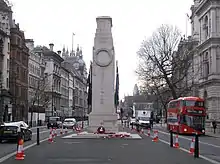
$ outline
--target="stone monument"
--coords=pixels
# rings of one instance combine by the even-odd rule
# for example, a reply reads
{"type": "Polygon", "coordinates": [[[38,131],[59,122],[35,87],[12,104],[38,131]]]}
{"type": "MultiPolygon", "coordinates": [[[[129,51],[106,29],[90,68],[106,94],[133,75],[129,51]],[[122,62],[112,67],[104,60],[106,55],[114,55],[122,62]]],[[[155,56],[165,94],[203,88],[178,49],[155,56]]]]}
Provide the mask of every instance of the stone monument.
{"type": "Polygon", "coordinates": [[[115,72],[115,56],[113,42],[112,33],[111,28],[112,30],[112,18],[106,16],[96,17],[97,26],[94,41],[93,53],[92,74],[92,111],[89,116],[89,130],[95,132],[101,124],[105,128],[106,132],[118,132],[117,115],[115,111],[114,102],[114,94],[115,72]]]}

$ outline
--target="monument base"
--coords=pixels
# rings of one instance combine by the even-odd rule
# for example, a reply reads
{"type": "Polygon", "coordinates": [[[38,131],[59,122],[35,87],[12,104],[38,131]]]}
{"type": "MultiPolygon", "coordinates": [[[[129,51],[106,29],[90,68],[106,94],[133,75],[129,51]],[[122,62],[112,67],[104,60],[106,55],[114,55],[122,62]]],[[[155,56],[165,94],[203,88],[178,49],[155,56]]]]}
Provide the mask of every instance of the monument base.
{"type": "Polygon", "coordinates": [[[109,132],[117,133],[119,130],[118,122],[117,118],[118,120],[117,114],[103,113],[94,113],[92,111],[89,115],[89,125],[88,130],[92,132],[96,132],[98,128],[98,127],[102,126],[104,127],[106,132],[108,133],[109,132]]]}

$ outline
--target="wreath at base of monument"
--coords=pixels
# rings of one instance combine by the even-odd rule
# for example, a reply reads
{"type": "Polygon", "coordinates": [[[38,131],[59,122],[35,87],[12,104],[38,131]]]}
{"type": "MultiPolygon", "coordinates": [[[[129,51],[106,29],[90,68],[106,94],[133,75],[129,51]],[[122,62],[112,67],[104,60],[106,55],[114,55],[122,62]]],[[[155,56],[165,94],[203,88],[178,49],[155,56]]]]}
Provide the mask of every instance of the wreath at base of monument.
{"type": "Polygon", "coordinates": [[[101,127],[98,127],[97,132],[99,134],[105,134],[105,128],[103,126],[99,126],[101,127]]]}

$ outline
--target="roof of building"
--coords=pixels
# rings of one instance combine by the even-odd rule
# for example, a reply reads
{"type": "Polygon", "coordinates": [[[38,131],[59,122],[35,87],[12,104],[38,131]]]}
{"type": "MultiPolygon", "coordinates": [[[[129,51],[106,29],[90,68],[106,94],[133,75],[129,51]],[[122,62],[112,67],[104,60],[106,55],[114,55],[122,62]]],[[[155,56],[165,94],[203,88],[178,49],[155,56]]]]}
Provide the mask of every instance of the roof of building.
{"type": "Polygon", "coordinates": [[[10,6],[8,6],[4,0],[0,0],[0,11],[11,12],[12,11],[10,6]]]}
{"type": "Polygon", "coordinates": [[[137,103],[144,103],[153,102],[158,98],[154,95],[138,95],[134,96],[126,96],[125,99],[126,103],[130,106],[132,106],[134,102],[137,103]]]}

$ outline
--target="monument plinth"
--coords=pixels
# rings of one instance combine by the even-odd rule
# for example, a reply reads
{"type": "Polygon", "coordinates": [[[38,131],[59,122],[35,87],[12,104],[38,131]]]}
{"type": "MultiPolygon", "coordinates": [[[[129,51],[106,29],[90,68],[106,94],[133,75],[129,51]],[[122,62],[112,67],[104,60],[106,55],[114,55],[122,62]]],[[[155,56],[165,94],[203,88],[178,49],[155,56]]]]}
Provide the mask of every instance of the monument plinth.
{"type": "Polygon", "coordinates": [[[113,43],[112,32],[112,18],[108,17],[96,17],[97,27],[96,32],[94,40],[93,54],[92,73],[92,111],[89,116],[89,129],[94,132],[97,130],[101,124],[106,130],[106,132],[118,132],[117,115],[115,112],[114,101],[114,93],[115,71],[115,55],[113,43]]]}

